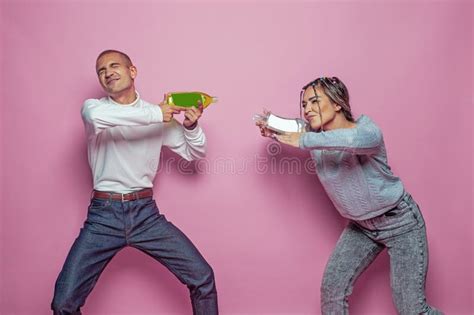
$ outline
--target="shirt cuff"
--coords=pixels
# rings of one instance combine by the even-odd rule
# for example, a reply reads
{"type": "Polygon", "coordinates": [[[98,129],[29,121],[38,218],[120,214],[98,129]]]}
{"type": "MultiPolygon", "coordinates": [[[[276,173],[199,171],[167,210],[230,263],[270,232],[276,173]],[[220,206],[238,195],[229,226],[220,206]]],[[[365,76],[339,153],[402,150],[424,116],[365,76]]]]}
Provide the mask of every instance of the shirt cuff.
{"type": "Polygon", "coordinates": [[[306,133],[304,133],[300,136],[299,141],[299,148],[304,149],[305,149],[304,138],[305,140],[306,133]]]}
{"type": "Polygon", "coordinates": [[[189,139],[196,139],[200,137],[203,132],[198,123],[194,128],[190,130],[184,127],[183,126],[185,137],[189,139]]]}

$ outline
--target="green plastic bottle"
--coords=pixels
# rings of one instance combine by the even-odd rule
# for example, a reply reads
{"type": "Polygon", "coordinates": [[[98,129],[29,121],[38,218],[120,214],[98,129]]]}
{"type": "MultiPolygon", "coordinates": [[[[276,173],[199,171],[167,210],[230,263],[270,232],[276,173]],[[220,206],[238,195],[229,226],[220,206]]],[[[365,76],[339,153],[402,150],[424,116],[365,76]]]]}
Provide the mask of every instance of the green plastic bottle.
{"type": "Polygon", "coordinates": [[[201,102],[205,109],[212,103],[217,102],[217,97],[213,97],[205,93],[201,92],[171,92],[167,94],[167,104],[172,105],[183,107],[198,107],[198,101],[202,101],[201,102]]]}

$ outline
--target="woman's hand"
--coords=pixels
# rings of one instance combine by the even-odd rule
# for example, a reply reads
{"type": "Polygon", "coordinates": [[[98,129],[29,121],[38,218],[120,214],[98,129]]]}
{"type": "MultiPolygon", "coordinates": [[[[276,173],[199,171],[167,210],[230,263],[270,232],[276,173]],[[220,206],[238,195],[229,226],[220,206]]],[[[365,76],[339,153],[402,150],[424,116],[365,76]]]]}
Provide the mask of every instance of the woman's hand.
{"type": "Polygon", "coordinates": [[[261,121],[257,121],[255,124],[259,127],[261,134],[263,137],[267,137],[274,138],[275,132],[267,128],[267,124],[265,122],[261,121]]]}
{"type": "MultiPolygon", "coordinates": [[[[255,125],[259,127],[261,134],[264,137],[269,137],[274,139],[275,133],[276,132],[269,129],[268,128],[267,123],[263,120],[257,120],[255,123],[255,125]]],[[[261,117],[259,118],[263,119],[269,115],[270,115],[270,111],[266,110],[268,109],[263,109],[263,115],[256,115],[256,117],[261,117]]]]}
{"type": "Polygon", "coordinates": [[[273,138],[277,140],[278,142],[286,144],[295,147],[299,148],[300,139],[302,134],[303,133],[295,132],[287,132],[279,134],[275,134],[273,138]]]}

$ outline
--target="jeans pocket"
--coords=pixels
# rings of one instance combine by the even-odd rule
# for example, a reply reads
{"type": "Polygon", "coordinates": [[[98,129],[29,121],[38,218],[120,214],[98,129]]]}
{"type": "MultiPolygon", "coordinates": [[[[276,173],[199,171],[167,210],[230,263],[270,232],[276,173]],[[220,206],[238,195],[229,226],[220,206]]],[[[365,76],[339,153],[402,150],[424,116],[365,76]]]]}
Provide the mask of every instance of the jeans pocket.
{"type": "Polygon", "coordinates": [[[383,216],[388,217],[393,217],[399,215],[402,210],[397,208],[394,208],[384,213],[383,216]]]}
{"type": "Polygon", "coordinates": [[[88,208],[87,218],[86,219],[85,224],[88,228],[97,232],[103,230],[103,226],[110,226],[115,220],[115,215],[113,209],[113,205],[109,199],[101,199],[95,198],[90,200],[90,204],[88,208]]]}
{"type": "Polygon", "coordinates": [[[153,197],[148,197],[144,198],[137,200],[139,206],[142,207],[147,207],[151,206],[153,207],[155,203],[155,199],[154,201],[153,197]]]}
{"type": "Polygon", "coordinates": [[[389,236],[393,236],[401,234],[406,232],[412,229],[418,225],[418,220],[413,216],[413,212],[410,205],[406,203],[400,205],[373,219],[373,225],[376,230],[389,236]]]}
{"type": "Polygon", "coordinates": [[[102,210],[110,206],[111,204],[109,199],[104,199],[94,198],[90,200],[89,211],[98,210],[102,210]]]}
{"type": "Polygon", "coordinates": [[[393,208],[384,213],[380,216],[382,221],[392,220],[397,220],[401,217],[405,215],[410,209],[410,204],[408,203],[404,200],[400,202],[393,208]]]}
{"type": "Polygon", "coordinates": [[[425,224],[425,222],[420,209],[419,205],[413,200],[411,200],[410,206],[412,214],[416,220],[418,224],[419,227],[423,227],[425,224]]]}

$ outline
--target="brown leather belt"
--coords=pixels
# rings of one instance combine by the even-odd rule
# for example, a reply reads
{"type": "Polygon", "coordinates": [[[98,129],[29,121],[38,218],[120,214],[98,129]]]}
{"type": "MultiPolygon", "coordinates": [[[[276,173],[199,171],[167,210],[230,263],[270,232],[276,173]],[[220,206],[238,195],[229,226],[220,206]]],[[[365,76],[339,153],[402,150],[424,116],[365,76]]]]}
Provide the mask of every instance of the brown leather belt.
{"type": "Polygon", "coordinates": [[[93,190],[92,194],[92,198],[106,199],[110,199],[120,201],[131,201],[144,198],[151,197],[153,196],[153,190],[150,188],[146,189],[145,189],[135,192],[123,194],[122,193],[106,192],[93,190]]]}

